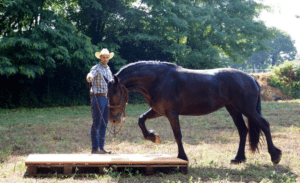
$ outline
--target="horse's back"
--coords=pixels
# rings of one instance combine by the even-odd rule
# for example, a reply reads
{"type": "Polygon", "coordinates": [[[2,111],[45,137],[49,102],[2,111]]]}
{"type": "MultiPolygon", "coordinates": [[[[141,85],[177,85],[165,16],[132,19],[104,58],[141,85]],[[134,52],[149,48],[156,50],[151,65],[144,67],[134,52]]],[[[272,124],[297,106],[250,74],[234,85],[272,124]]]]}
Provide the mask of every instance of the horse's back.
{"type": "Polygon", "coordinates": [[[169,105],[172,103],[173,108],[178,110],[179,113],[183,115],[202,115],[210,113],[230,104],[238,105],[239,101],[244,101],[248,98],[255,100],[259,91],[259,87],[256,83],[253,77],[241,71],[227,68],[222,69],[200,70],[193,70],[179,67],[169,71],[163,79],[165,80],[164,85],[164,97],[172,100],[169,105]]]}
{"type": "Polygon", "coordinates": [[[196,70],[186,69],[182,68],[177,70],[178,75],[183,75],[181,78],[186,81],[180,81],[183,82],[188,83],[191,85],[202,85],[202,87],[219,87],[223,89],[224,91],[228,89],[228,92],[232,92],[232,90],[241,89],[246,89],[250,92],[255,92],[259,91],[259,87],[256,83],[254,78],[250,75],[246,73],[239,70],[228,68],[211,69],[205,70],[196,70]]]}

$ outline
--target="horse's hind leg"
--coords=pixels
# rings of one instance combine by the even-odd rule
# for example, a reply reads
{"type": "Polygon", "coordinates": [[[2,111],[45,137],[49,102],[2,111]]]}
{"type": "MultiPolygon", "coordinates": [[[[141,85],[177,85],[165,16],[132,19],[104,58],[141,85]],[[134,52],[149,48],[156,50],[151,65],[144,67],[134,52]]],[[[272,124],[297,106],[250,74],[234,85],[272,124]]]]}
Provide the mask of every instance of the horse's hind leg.
{"type": "MultiPolygon", "coordinates": [[[[280,150],[274,146],[271,135],[270,129],[269,122],[260,115],[257,111],[252,111],[254,112],[245,114],[247,117],[250,123],[256,123],[252,125],[257,125],[264,133],[267,141],[268,149],[269,154],[270,152],[272,162],[275,164],[277,164],[280,162],[281,158],[281,150],[280,150]]],[[[251,126],[249,123],[249,128],[251,126]]],[[[251,133],[251,128],[250,131],[249,133],[251,133]]],[[[251,134],[250,137],[251,139],[251,134]]]]}
{"type": "Polygon", "coordinates": [[[148,119],[151,119],[162,116],[157,113],[156,113],[152,108],[146,112],[139,117],[139,119],[138,123],[141,129],[145,139],[150,140],[153,142],[157,143],[161,143],[161,139],[156,135],[155,136],[154,131],[148,131],[145,125],[145,121],[148,119]]]}
{"type": "Polygon", "coordinates": [[[274,164],[278,164],[280,162],[282,153],[278,148],[273,145],[271,134],[269,126],[269,123],[265,118],[261,117],[266,127],[267,125],[266,133],[263,128],[263,130],[266,136],[268,146],[268,150],[271,156],[271,160],[274,164]]]}
{"type": "Polygon", "coordinates": [[[239,146],[238,151],[236,157],[231,160],[232,165],[233,164],[236,164],[241,163],[246,161],[245,152],[246,137],[247,137],[248,130],[243,119],[242,115],[243,114],[238,111],[231,105],[227,105],[226,108],[227,110],[230,114],[238,130],[240,138],[239,146]]]}

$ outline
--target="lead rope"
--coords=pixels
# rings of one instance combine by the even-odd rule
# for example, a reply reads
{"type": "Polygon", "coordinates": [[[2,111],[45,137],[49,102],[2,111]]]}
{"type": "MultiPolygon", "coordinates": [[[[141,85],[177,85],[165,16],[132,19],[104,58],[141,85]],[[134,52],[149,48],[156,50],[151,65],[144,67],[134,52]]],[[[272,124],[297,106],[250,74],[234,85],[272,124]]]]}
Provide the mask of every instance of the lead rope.
{"type": "MultiPolygon", "coordinates": [[[[114,135],[115,138],[117,134],[121,131],[122,127],[125,123],[126,114],[125,111],[124,107],[123,110],[124,119],[123,117],[121,125],[118,131],[116,133],[115,130],[115,124],[114,127],[114,132],[110,132],[112,131],[110,130],[105,122],[100,108],[99,105],[98,101],[94,92],[90,92],[91,90],[91,83],[89,83],[89,95],[91,108],[91,112],[93,121],[93,124],[92,125],[94,129],[97,134],[101,139],[105,139],[105,136],[104,138],[100,136],[100,135],[96,129],[94,122],[93,111],[92,100],[92,96],[93,96],[96,102],[98,110],[101,116],[102,120],[102,121],[104,124],[106,128],[109,132],[110,134],[114,135]]],[[[110,108],[114,108],[116,106],[106,106],[110,108]]],[[[119,107],[118,105],[117,107],[119,107]]]]}

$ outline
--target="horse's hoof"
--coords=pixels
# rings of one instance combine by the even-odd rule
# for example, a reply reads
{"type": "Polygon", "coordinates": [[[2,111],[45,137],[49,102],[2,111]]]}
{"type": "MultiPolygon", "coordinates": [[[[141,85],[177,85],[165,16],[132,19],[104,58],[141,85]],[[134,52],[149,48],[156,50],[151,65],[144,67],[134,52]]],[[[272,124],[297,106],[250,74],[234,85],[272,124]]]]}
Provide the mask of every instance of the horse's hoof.
{"type": "Polygon", "coordinates": [[[155,135],[155,132],[153,130],[149,130],[149,135],[146,135],[148,136],[144,138],[148,140],[149,140],[155,143],[161,143],[161,138],[160,140],[159,136],[155,135]]]}
{"type": "Polygon", "coordinates": [[[280,162],[281,158],[281,156],[275,160],[272,161],[274,165],[276,165],[280,162]]]}
{"type": "Polygon", "coordinates": [[[186,155],[180,156],[179,155],[176,157],[185,161],[189,161],[187,156],[186,155]]]}
{"type": "Polygon", "coordinates": [[[155,135],[155,143],[157,143],[161,144],[161,140],[159,136],[155,135]]]}
{"type": "Polygon", "coordinates": [[[231,160],[231,164],[235,164],[235,165],[239,164],[244,163],[246,162],[246,158],[244,159],[239,159],[235,158],[231,160]]]}
{"type": "Polygon", "coordinates": [[[280,149],[275,148],[275,150],[271,155],[272,159],[271,157],[271,160],[273,163],[275,165],[279,163],[281,159],[282,153],[280,149]]]}

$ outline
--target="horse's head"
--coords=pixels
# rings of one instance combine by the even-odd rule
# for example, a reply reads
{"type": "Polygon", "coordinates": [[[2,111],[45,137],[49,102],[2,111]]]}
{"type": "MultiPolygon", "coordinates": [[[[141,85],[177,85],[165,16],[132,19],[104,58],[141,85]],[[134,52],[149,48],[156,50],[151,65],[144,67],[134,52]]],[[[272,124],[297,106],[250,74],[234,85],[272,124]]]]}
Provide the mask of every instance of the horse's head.
{"type": "Polygon", "coordinates": [[[121,122],[122,114],[123,113],[125,118],[125,107],[129,99],[129,95],[127,90],[125,86],[119,83],[119,79],[118,77],[114,75],[114,81],[108,83],[108,97],[110,105],[109,104],[110,111],[109,118],[109,122],[113,124],[113,125],[117,125],[121,122]]]}

